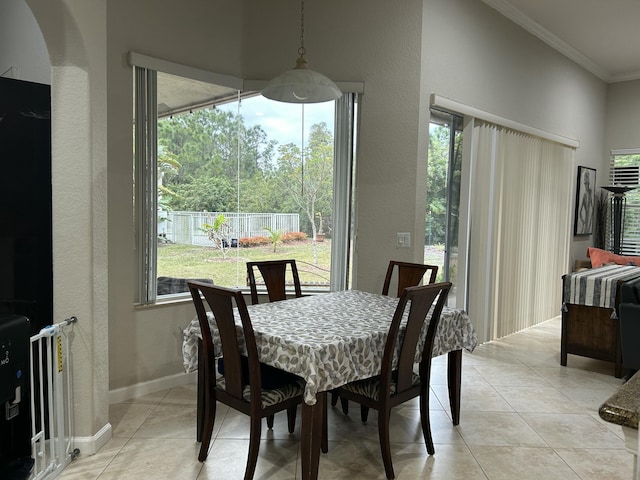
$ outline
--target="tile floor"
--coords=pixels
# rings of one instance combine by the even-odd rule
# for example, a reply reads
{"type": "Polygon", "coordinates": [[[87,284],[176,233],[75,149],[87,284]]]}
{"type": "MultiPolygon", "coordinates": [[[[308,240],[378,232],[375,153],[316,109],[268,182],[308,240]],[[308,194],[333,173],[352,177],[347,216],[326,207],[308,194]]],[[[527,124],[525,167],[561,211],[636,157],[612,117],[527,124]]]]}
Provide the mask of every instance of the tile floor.
{"type": "MultiPolygon", "coordinates": [[[[471,354],[464,352],[461,421],[456,428],[451,423],[447,397],[445,356],[434,359],[431,390],[431,422],[436,454],[428,457],[420,432],[416,402],[396,409],[393,414],[391,438],[394,467],[398,479],[529,479],[596,480],[632,479],[634,457],[625,449],[621,427],[601,421],[597,409],[623,382],[614,378],[612,364],[570,355],[567,368],[559,365],[560,321],[555,319],[500,340],[481,345],[471,354]]],[[[204,464],[197,461],[198,445],[195,441],[195,384],[148,395],[111,406],[112,439],[94,456],[80,455],[57,477],[62,480],[239,479],[243,477],[248,444],[248,423],[246,417],[219,405],[210,455],[204,464]]],[[[375,412],[371,412],[368,424],[360,423],[358,406],[352,403],[349,417],[336,408],[329,410],[329,453],[320,457],[320,479],[385,479],[384,468],[380,457],[375,412]]],[[[273,431],[267,430],[265,423],[255,479],[300,479],[299,446],[299,424],[293,436],[287,433],[285,413],[277,415],[273,431]]]]}

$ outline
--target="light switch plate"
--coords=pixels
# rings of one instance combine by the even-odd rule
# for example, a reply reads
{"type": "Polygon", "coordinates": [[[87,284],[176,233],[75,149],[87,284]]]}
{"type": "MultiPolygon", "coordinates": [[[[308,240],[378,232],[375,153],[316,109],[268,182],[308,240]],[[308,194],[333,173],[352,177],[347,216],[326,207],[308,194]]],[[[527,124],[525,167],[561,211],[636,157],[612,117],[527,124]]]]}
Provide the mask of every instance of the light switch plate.
{"type": "Polygon", "coordinates": [[[411,244],[411,237],[410,232],[398,232],[397,235],[397,239],[396,244],[398,248],[410,248],[411,244]]]}

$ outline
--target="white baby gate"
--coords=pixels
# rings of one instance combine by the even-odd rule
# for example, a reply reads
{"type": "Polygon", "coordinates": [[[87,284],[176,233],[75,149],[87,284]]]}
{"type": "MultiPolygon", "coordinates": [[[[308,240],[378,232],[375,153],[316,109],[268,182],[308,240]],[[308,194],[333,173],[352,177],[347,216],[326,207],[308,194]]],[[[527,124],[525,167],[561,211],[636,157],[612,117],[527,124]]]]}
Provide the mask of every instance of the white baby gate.
{"type": "Polygon", "coordinates": [[[44,328],[37,334],[31,337],[30,365],[31,371],[30,379],[31,399],[31,422],[32,430],[31,447],[34,464],[29,480],[49,480],[55,478],[79,453],[79,449],[72,449],[72,394],[70,365],[68,360],[69,348],[69,337],[66,327],[77,321],[76,317],[71,317],[61,322],[44,328]]]}

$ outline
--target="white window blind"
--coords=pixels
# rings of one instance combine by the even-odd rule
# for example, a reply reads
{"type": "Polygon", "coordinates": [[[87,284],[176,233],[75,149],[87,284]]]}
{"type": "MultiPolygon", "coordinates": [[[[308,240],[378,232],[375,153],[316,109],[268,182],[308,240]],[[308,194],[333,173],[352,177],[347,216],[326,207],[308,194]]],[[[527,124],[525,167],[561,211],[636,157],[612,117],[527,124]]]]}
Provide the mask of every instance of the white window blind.
{"type": "MultiPolygon", "coordinates": [[[[640,189],[636,189],[628,191],[625,196],[626,206],[624,212],[621,246],[620,254],[635,256],[640,255],[640,189]]],[[[640,187],[640,149],[625,149],[623,150],[612,150],[610,160],[610,185],[619,185],[633,187],[640,187]]],[[[611,248],[612,235],[610,231],[608,236],[609,246],[611,248]]]]}

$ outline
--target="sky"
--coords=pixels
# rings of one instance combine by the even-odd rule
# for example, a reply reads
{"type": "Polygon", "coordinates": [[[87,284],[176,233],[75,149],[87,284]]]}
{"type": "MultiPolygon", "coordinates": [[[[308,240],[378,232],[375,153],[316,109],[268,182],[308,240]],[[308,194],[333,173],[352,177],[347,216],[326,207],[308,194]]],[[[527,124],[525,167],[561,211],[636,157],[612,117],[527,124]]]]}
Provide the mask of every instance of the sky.
{"type": "MultiPolygon", "coordinates": [[[[327,124],[329,130],[333,135],[334,113],[334,102],[329,102],[310,104],[296,104],[280,102],[267,99],[259,95],[243,99],[240,106],[240,113],[243,117],[246,126],[260,125],[266,133],[269,139],[274,139],[281,144],[293,143],[300,146],[302,142],[300,127],[301,119],[304,111],[305,144],[308,140],[310,127],[315,124],[322,122],[327,124]]],[[[237,111],[237,103],[218,105],[216,108],[223,111],[237,111]]]]}

